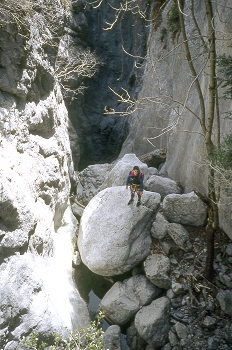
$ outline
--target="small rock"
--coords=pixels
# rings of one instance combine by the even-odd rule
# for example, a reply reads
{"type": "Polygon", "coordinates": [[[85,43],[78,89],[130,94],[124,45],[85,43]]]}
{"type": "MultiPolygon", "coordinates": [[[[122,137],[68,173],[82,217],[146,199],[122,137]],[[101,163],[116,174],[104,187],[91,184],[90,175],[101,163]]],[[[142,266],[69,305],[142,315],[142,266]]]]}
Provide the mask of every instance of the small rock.
{"type": "Polygon", "coordinates": [[[168,258],[165,256],[161,254],[155,254],[148,256],[146,260],[144,262],[144,267],[145,273],[148,279],[156,286],[162,289],[169,289],[171,286],[171,280],[169,276],[170,267],[170,263],[168,258]]]}
{"type": "Polygon", "coordinates": [[[231,257],[232,257],[232,243],[231,243],[227,246],[226,253],[227,255],[231,257]]]}
{"type": "Polygon", "coordinates": [[[75,251],[73,255],[73,257],[72,261],[74,266],[77,266],[81,264],[81,259],[80,255],[78,251],[75,251]]]}
{"type": "Polygon", "coordinates": [[[159,243],[164,252],[168,255],[172,253],[173,252],[178,249],[176,245],[173,241],[174,240],[160,240],[159,243]]]}
{"type": "Polygon", "coordinates": [[[225,314],[230,314],[228,315],[232,316],[232,291],[228,290],[221,290],[217,295],[216,297],[219,302],[221,309],[223,310],[225,314]]]}
{"type": "Polygon", "coordinates": [[[161,349],[162,350],[171,350],[171,344],[169,343],[165,344],[161,349]]]}
{"type": "Polygon", "coordinates": [[[108,327],[104,334],[103,339],[104,344],[106,349],[109,350],[121,350],[121,331],[119,326],[117,325],[112,325],[108,327]]]}
{"type": "Polygon", "coordinates": [[[192,246],[189,239],[189,234],[187,230],[180,224],[176,223],[171,223],[167,225],[167,231],[170,236],[179,248],[185,251],[189,251],[190,250],[192,246]]]}
{"type": "Polygon", "coordinates": [[[205,327],[209,329],[211,329],[215,327],[217,323],[217,320],[214,318],[210,316],[207,316],[204,320],[202,324],[204,328],[205,327]]]}
{"type": "Polygon", "coordinates": [[[168,222],[161,213],[158,212],[156,216],[156,218],[153,224],[152,223],[151,234],[154,238],[159,239],[159,240],[164,238],[167,234],[167,228],[168,222]]]}
{"type": "Polygon", "coordinates": [[[182,285],[179,283],[174,283],[172,286],[172,288],[173,292],[177,295],[181,293],[183,289],[182,285]]]}
{"type": "Polygon", "coordinates": [[[172,289],[169,289],[166,294],[166,295],[169,299],[173,299],[175,296],[175,295],[172,289]]]}
{"type": "Polygon", "coordinates": [[[208,340],[208,349],[211,350],[217,350],[218,348],[219,343],[213,338],[215,337],[209,337],[208,340]]]}
{"type": "Polygon", "coordinates": [[[178,344],[178,339],[176,335],[176,334],[171,331],[170,331],[168,335],[169,341],[171,346],[174,346],[178,344]]]}
{"type": "Polygon", "coordinates": [[[178,297],[176,298],[171,299],[171,303],[173,307],[173,308],[177,308],[182,306],[182,299],[178,297]]]}
{"type": "Polygon", "coordinates": [[[186,339],[188,335],[188,328],[183,324],[179,322],[177,322],[174,327],[177,334],[180,339],[186,339]]]}

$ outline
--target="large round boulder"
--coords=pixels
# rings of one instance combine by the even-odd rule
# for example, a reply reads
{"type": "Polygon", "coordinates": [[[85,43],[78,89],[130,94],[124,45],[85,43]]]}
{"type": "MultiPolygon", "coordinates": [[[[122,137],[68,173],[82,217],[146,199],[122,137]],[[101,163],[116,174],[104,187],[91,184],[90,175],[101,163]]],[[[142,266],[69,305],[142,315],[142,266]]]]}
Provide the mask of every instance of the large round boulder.
{"type": "Polygon", "coordinates": [[[81,219],[78,238],[78,245],[83,263],[92,271],[97,274],[104,276],[109,276],[118,275],[130,270],[140,262],[146,258],[150,252],[151,238],[150,234],[152,210],[143,205],[143,198],[141,207],[136,207],[136,201],[131,205],[126,205],[130,197],[130,192],[123,187],[119,186],[106,189],[98,193],[89,203],[85,209],[81,219]]]}

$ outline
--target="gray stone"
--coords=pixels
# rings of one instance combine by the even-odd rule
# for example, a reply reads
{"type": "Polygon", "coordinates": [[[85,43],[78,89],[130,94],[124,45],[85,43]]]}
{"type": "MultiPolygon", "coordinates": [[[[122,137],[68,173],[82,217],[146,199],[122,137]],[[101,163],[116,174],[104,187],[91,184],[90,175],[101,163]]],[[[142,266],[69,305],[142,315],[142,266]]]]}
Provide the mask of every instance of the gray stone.
{"type": "Polygon", "coordinates": [[[146,175],[148,171],[148,166],[137,158],[135,154],[131,153],[132,154],[125,154],[123,158],[116,162],[116,163],[112,169],[107,175],[103,184],[101,187],[101,191],[102,190],[108,187],[114,186],[120,186],[125,185],[126,187],[126,181],[130,171],[132,170],[135,165],[139,166],[139,168],[143,171],[145,175],[144,180],[146,179],[146,175]]]}
{"type": "Polygon", "coordinates": [[[84,208],[77,204],[78,203],[74,203],[71,205],[72,211],[74,215],[77,219],[80,219],[83,214],[84,208]]]}
{"type": "Polygon", "coordinates": [[[176,334],[171,331],[169,331],[168,337],[170,345],[172,346],[176,346],[177,345],[179,341],[176,335],[176,334]]]}
{"type": "Polygon", "coordinates": [[[83,262],[89,269],[98,274],[104,276],[109,276],[121,274],[131,269],[147,257],[150,251],[151,238],[150,235],[151,219],[153,211],[144,206],[127,206],[128,196],[125,186],[108,188],[97,194],[89,203],[85,209],[81,219],[78,240],[79,251],[83,262]]]}
{"type": "Polygon", "coordinates": [[[172,289],[168,289],[170,290],[167,290],[166,295],[169,299],[171,299],[175,297],[175,295],[172,289]]]}
{"type": "Polygon", "coordinates": [[[224,274],[220,272],[219,273],[219,278],[220,282],[224,284],[226,287],[231,288],[232,288],[232,277],[228,275],[224,274]]]}
{"type": "Polygon", "coordinates": [[[165,254],[169,255],[170,254],[175,251],[179,249],[176,244],[175,244],[173,240],[168,240],[164,239],[166,240],[160,240],[159,243],[165,254]]]}
{"type": "Polygon", "coordinates": [[[226,250],[226,254],[231,257],[232,257],[232,243],[231,243],[227,246],[226,250]]]}
{"type": "Polygon", "coordinates": [[[180,188],[176,182],[168,178],[165,178],[157,175],[153,175],[147,180],[146,185],[146,189],[149,191],[156,192],[158,193],[163,197],[167,196],[168,194],[177,193],[181,193],[181,189],[180,188]]]}
{"type": "Polygon", "coordinates": [[[153,175],[157,175],[158,173],[158,172],[157,168],[153,167],[148,167],[148,177],[152,176],[153,175]]]}
{"type": "Polygon", "coordinates": [[[120,350],[122,349],[121,344],[121,330],[119,326],[117,325],[113,325],[108,327],[103,336],[103,340],[105,347],[105,349],[110,350],[120,350]]]}
{"type": "Polygon", "coordinates": [[[179,248],[180,248],[185,251],[190,251],[192,246],[189,238],[189,234],[188,232],[182,225],[174,223],[171,223],[167,225],[167,231],[170,236],[179,248]]]}
{"type": "Polygon", "coordinates": [[[141,198],[142,205],[143,205],[155,212],[157,211],[160,205],[161,199],[161,198],[160,194],[152,192],[147,191],[143,191],[142,200],[141,198]]]}
{"type": "Polygon", "coordinates": [[[169,315],[170,303],[168,297],[162,297],[153,301],[150,305],[142,307],[142,309],[138,311],[135,317],[135,326],[137,330],[140,335],[148,344],[152,344],[155,347],[159,347],[164,345],[168,336],[169,328],[169,315]]]}
{"type": "Polygon", "coordinates": [[[72,261],[74,266],[77,266],[81,264],[81,259],[80,255],[78,251],[75,251],[73,255],[73,257],[72,261]]]}
{"type": "Polygon", "coordinates": [[[230,290],[221,290],[217,295],[216,297],[219,302],[220,306],[224,313],[229,315],[232,316],[232,291],[230,290]]]}
{"type": "Polygon", "coordinates": [[[209,337],[208,340],[208,349],[211,350],[217,350],[219,345],[219,342],[213,337],[209,337]]]}
{"type": "Polygon", "coordinates": [[[182,284],[178,283],[174,283],[172,284],[172,288],[173,292],[177,295],[179,294],[183,291],[183,287],[182,284]]]}
{"type": "Polygon", "coordinates": [[[181,339],[186,339],[188,335],[188,330],[187,328],[183,323],[177,322],[174,327],[178,337],[181,339]]]}
{"type": "Polygon", "coordinates": [[[165,197],[163,203],[163,210],[164,214],[170,223],[171,222],[178,223],[183,225],[198,226],[205,224],[207,216],[207,205],[201,201],[201,199],[193,192],[186,194],[179,195],[181,194],[171,194],[165,197]]]}
{"type": "Polygon", "coordinates": [[[100,188],[111,169],[112,165],[105,163],[107,164],[99,164],[91,165],[86,168],[78,174],[77,198],[82,204],[87,205],[92,198],[100,191],[100,188]]]}
{"type": "Polygon", "coordinates": [[[211,329],[215,327],[217,323],[217,320],[214,318],[210,316],[206,316],[202,323],[203,327],[205,327],[209,329],[211,329]]]}
{"type": "Polygon", "coordinates": [[[149,256],[148,256],[146,260],[144,262],[144,267],[145,273],[148,279],[155,285],[160,288],[169,289],[171,286],[171,280],[169,276],[170,268],[170,264],[169,259],[165,256],[161,254],[153,254],[149,256]]]}
{"type": "Polygon", "coordinates": [[[137,275],[125,281],[121,282],[116,282],[113,286],[105,295],[101,301],[99,307],[103,312],[108,320],[112,323],[122,325],[129,321],[136,312],[144,305],[150,303],[153,299],[157,298],[160,293],[160,289],[154,286],[145,276],[141,275],[137,275]]]}
{"type": "Polygon", "coordinates": [[[161,349],[162,350],[171,350],[172,348],[170,343],[168,343],[164,345],[161,349]]]}
{"type": "Polygon", "coordinates": [[[144,350],[144,347],[145,349],[147,343],[138,333],[134,325],[134,323],[132,323],[127,329],[127,343],[129,346],[131,350],[144,350]]]}
{"type": "Polygon", "coordinates": [[[151,233],[152,237],[153,237],[160,240],[164,239],[164,238],[167,234],[167,228],[168,222],[161,213],[158,212],[156,216],[155,220],[152,225],[151,233]]]}

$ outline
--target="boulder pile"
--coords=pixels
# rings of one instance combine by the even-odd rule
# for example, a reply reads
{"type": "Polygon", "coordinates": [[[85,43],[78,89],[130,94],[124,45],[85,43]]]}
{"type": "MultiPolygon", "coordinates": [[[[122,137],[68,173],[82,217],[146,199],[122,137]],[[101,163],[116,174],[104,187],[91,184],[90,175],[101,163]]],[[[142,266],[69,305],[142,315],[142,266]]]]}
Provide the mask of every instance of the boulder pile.
{"type": "MultiPolygon", "coordinates": [[[[209,349],[229,350],[232,344],[231,333],[232,329],[231,320],[232,313],[231,270],[229,265],[232,260],[232,245],[228,237],[223,236],[224,244],[218,246],[214,267],[216,273],[214,285],[204,278],[204,269],[206,257],[205,226],[207,219],[207,207],[194,192],[183,194],[180,186],[170,179],[160,176],[158,170],[141,164],[134,154],[128,154],[105,173],[105,179],[99,187],[95,196],[89,191],[91,179],[85,179],[81,194],[76,195],[81,203],[88,202],[81,219],[78,240],[79,251],[82,260],[90,270],[102,276],[112,279],[112,286],[102,299],[99,306],[110,326],[105,335],[107,349],[121,348],[120,341],[118,336],[119,328],[127,337],[128,348],[132,350],[153,350],[158,349],[167,350],[192,349],[196,350],[209,349]],[[136,208],[136,201],[131,205],[127,205],[130,195],[125,186],[126,178],[133,165],[139,165],[145,173],[145,189],[143,194],[141,207],[136,208]],[[124,272],[127,272],[127,277],[123,279],[124,272]],[[115,341],[117,332],[117,346],[115,341]]],[[[221,241],[223,233],[219,231],[216,240],[221,241]]],[[[95,165],[96,176],[101,165],[95,165]]],[[[93,184],[95,177],[92,166],[91,171],[93,184]]]]}

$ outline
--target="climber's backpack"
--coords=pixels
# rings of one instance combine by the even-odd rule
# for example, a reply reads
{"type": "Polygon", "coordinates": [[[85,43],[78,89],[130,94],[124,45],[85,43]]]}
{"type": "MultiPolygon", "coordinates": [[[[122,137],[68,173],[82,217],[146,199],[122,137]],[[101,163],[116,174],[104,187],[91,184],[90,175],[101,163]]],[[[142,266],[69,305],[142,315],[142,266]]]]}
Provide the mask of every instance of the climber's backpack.
{"type": "MultiPolygon", "coordinates": [[[[144,179],[144,173],[140,170],[138,179],[140,180],[142,176],[143,181],[144,179]]],[[[129,174],[130,177],[135,176],[134,173],[133,169],[129,174]]]]}

